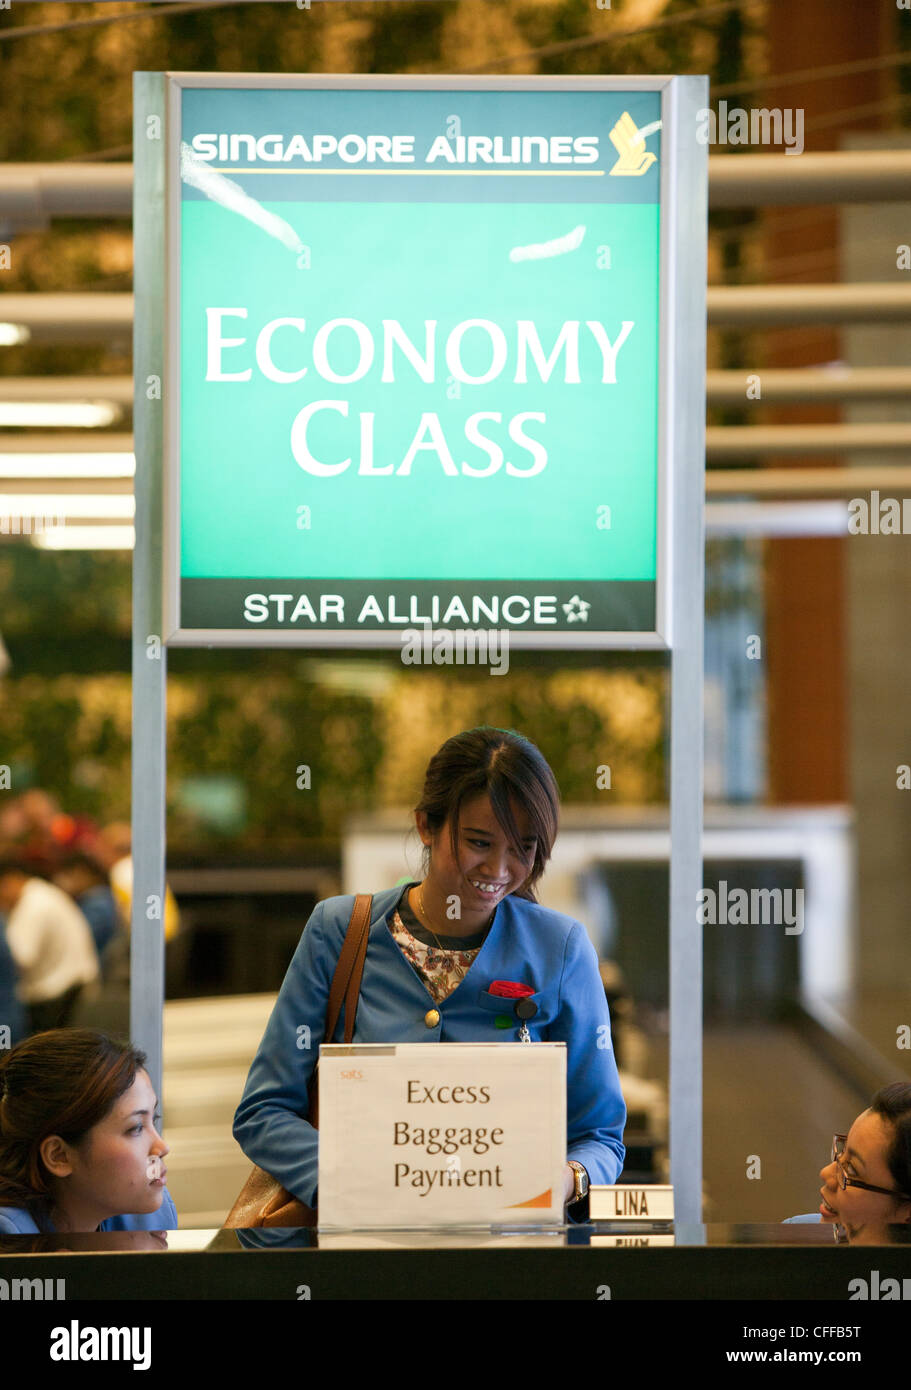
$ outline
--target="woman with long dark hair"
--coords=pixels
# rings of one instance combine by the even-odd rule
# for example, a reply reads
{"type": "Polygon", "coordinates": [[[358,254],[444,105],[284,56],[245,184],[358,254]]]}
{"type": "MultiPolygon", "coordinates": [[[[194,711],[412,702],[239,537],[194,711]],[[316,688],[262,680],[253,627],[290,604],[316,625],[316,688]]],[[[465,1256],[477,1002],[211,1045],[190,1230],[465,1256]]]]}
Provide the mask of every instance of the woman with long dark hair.
{"type": "Polygon", "coordinates": [[[59,1029],[33,1035],[0,1058],[0,1233],[43,1233],[106,1230],[160,1230],[177,1228],[177,1214],[165,1184],[164,1158],[169,1149],[155,1128],[156,1095],[144,1067],[144,1053],[93,1029],[59,1029]]]}
{"type": "MultiPolygon", "coordinates": [[[[429,762],[414,820],[424,846],[422,879],[375,893],[354,1033],[355,1043],[561,1041],[567,1049],[567,1152],[563,1197],[572,1206],[586,1194],[588,1182],[614,1183],[623,1165],[625,1108],[610,1040],[609,1014],[594,947],[580,922],[541,906],[535,893],[557,834],[559,794],[555,777],[538,747],[514,731],[482,726],[449,738],[429,762]],[[516,997],[503,997],[503,983],[515,986],[516,997]]],[[[304,930],[251,1070],[235,1117],[234,1134],[246,1154],[308,1208],[315,1204],[318,1175],[318,1134],[308,1120],[308,1087],[321,1042],[342,1041],[342,1018],[332,1039],[324,1037],[329,989],[353,907],[352,894],[319,901],[304,930]],[[302,1026],[310,1045],[299,1047],[302,1026]]]]}

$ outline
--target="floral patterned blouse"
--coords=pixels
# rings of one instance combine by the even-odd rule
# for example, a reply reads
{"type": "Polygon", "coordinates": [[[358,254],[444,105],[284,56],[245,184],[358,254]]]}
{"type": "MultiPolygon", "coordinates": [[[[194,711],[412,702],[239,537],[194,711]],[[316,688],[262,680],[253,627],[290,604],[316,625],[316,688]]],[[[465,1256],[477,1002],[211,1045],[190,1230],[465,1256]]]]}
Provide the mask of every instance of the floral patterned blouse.
{"type": "Polygon", "coordinates": [[[469,937],[455,938],[438,935],[439,946],[432,943],[433,937],[412,911],[406,897],[414,883],[409,883],[403,889],[402,896],[392,918],[391,929],[393,937],[436,1003],[443,1002],[456,988],[473,962],[484,943],[491,924],[469,937]]]}

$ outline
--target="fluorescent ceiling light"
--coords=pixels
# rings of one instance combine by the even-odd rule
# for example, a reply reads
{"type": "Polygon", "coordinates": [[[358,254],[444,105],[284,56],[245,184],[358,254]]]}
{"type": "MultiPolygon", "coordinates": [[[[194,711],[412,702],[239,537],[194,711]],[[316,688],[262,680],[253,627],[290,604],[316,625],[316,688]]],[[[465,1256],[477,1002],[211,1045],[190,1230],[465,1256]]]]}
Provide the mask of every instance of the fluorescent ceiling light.
{"type": "Polygon", "coordinates": [[[10,346],[27,342],[31,336],[30,329],[25,325],[6,322],[0,322],[0,346],[10,346]]]}
{"type": "Polygon", "coordinates": [[[135,476],[135,456],[131,453],[9,453],[0,451],[0,478],[38,479],[43,478],[74,478],[78,479],[103,478],[129,478],[135,476]]]}
{"type": "Polygon", "coordinates": [[[54,518],[55,521],[63,518],[132,519],[135,511],[135,500],[129,493],[119,494],[102,493],[96,494],[38,493],[34,494],[0,494],[0,518],[11,517],[54,518]]]}
{"type": "Polygon", "coordinates": [[[0,402],[0,427],[28,427],[33,428],[54,427],[97,428],[109,425],[121,417],[122,411],[115,404],[105,401],[38,401],[30,402],[16,401],[0,402]]]}
{"type": "Polygon", "coordinates": [[[134,528],[130,526],[63,526],[50,528],[32,536],[31,541],[35,547],[47,549],[132,550],[134,543],[134,528]]]}

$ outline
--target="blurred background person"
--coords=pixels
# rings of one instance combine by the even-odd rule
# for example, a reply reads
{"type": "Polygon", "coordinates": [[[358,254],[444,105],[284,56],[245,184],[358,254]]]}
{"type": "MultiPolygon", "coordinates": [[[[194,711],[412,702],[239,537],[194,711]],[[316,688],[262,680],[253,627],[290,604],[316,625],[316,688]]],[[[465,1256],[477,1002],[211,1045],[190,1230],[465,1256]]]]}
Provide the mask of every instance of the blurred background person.
{"type": "Polygon", "coordinates": [[[6,918],[0,914],[0,1053],[13,1046],[26,1036],[26,1013],[19,994],[18,981],[18,970],[6,939],[6,918]]]}
{"type": "Polygon", "coordinates": [[[64,853],[92,844],[97,835],[97,826],[89,817],[72,815],[64,811],[58,798],[53,793],[41,788],[35,787],[24,791],[18,799],[22,831],[16,846],[18,857],[33,867],[56,863],[64,853]]]}
{"type": "Polygon", "coordinates": [[[6,942],[19,972],[19,996],[28,1009],[28,1025],[31,1032],[67,1026],[83,989],[99,977],[99,960],[88,922],[69,896],[53,884],[31,874],[21,861],[7,856],[0,859],[0,911],[6,915],[6,942]]]}
{"type": "Polygon", "coordinates": [[[28,818],[21,797],[16,797],[11,800],[5,801],[0,806],[0,845],[11,848],[21,843],[26,837],[29,827],[28,818]]]}
{"type": "MultiPolygon", "coordinates": [[[[131,852],[131,828],[127,822],[112,822],[100,830],[94,843],[94,854],[107,871],[114,900],[125,930],[129,933],[131,922],[133,871],[131,852]]],[[[170,888],[166,884],[164,912],[164,936],[167,943],[177,936],[180,925],[179,907],[170,888]]]]}
{"type": "Polygon", "coordinates": [[[102,968],[102,975],[106,974],[105,966],[106,954],[116,937],[123,934],[123,926],[107,874],[93,855],[81,850],[76,850],[64,855],[53,875],[53,883],[70,896],[88,921],[102,968]]]}

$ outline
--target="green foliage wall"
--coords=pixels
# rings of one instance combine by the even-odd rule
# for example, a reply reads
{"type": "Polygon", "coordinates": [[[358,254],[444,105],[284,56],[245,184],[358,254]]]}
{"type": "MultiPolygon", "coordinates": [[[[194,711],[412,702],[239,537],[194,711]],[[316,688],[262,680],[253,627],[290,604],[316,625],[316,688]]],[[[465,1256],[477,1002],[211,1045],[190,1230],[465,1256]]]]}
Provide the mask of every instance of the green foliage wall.
{"type": "MultiPolygon", "coordinates": [[[[376,667],[385,677],[383,693],[370,697],[303,680],[293,670],[235,673],[216,670],[168,677],[169,848],[180,853],[234,845],[252,850],[299,850],[303,840],[336,841],[348,815],[385,806],[413,805],[419,798],[426,761],[448,736],[482,722],[515,728],[539,744],[555,771],[565,802],[611,804],[661,800],[664,786],[663,740],[664,672],[656,669],[516,669],[496,678],[467,670],[427,671],[395,666],[393,657],[376,667]],[[245,824],[232,835],[220,835],[183,806],[182,785],[206,777],[231,780],[244,790],[245,824]],[[596,767],[606,763],[611,768],[611,791],[596,790],[596,767]],[[302,784],[301,766],[310,769],[310,788],[302,784]]],[[[88,814],[102,822],[130,818],[130,677],[122,673],[7,677],[0,685],[0,725],[3,729],[3,761],[12,766],[13,792],[33,783],[55,792],[68,812],[88,814]]]]}

